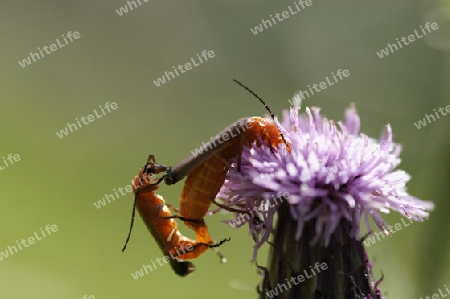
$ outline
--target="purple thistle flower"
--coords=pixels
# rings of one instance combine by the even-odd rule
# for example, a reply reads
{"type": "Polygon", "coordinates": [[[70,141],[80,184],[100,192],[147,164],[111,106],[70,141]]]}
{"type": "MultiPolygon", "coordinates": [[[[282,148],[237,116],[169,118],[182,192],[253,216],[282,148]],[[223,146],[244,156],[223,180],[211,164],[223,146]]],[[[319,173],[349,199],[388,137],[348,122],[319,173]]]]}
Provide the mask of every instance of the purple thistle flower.
{"type": "MultiPolygon", "coordinates": [[[[275,150],[267,146],[245,148],[240,158],[240,170],[236,161],[231,165],[225,182],[218,196],[228,207],[244,207],[246,212],[227,222],[242,226],[243,215],[247,215],[251,235],[255,241],[252,261],[256,260],[258,250],[269,238],[271,232],[275,230],[271,253],[271,269],[266,273],[263,285],[264,291],[272,288],[304,270],[318,262],[325,262],[330,269],[316,274],[310,281],[282,291],[283,296],[276,298],[380,298],[379,292],[370,277],[371,268],[364,251],[362,240],[358,239],[361,233],[360,224],[362,218],[370,234],[369,218],[373,219],[379,229],[388,234],[387,225],[379,214],[394,210],[415,221],[422,221],[433,207],[432,203],[420,200],[408,194],[405,187],[410,178],[406,172],[394,169],[399,165],[401,146],[392,142],[392,129],[388,124],[379,141],[360,133],[360,119],[353,106],[346,111],[344,123],[335,123],[321,116],[319,108],[306,109],[306,115],[298,116],[298,109],[291,108],[290,114],[285,111],[283,121],[276,124],[290,144],[290,153],[284,144],[275,150]],[[275,229],[273,223],[276,214],[278,219],[275,229]],[[270,279],[266,276],[270,271],[270,279]]],[[[266,298],[263,291],[260,298],[266,298]]]]}

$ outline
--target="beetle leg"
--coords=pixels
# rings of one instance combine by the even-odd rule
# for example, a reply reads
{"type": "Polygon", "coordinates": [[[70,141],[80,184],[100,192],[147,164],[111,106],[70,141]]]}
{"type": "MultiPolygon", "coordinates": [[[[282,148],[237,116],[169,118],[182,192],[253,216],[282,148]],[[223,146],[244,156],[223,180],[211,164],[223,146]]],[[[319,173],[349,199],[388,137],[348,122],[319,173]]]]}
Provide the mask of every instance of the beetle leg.
{"type": "MultiPolygon", "coordinates": [[[[155,217],[165,219],[172,219],[176,218],[181,220],[184,221],[197,223],[201,223],[204,221],[201,219],[192,219],[186,218],[182,216],[178,215],[164,216],[159,216],[159,211],[165,207],[169,206],[167,204],[165,205],[161,203],[155,209],[154,214],[155,217]]],[[[170,207],[169,208],[170,210],[170,207]]]]}
{"type": "Polygon", "coordinates": [[[244,210],[236,209],[220,203],[214,198],[215,199],[211,199],[212,202],[222,209],[226,210],[230,212],[239,213],[245,213],[249,214],[249,212],[244,210]]]}
{"type": "Polygon", "coordinates": [[[165,204],[172,212],[179,213],[179,209],[174,206],[170,204],[165,203],[167,204],[165,204]]]}
{"type": "Polygon", "coordinates": [[[218,243],[211,244],[203,243],[202,242],[198,243],[195,245],[194,245],[193,249],[194,249],[200,246],[205,246],[209,248],[215,248],[221,246],[222,244],[231,240],[231,238],[226,238],[222,240],[218,243]]]}

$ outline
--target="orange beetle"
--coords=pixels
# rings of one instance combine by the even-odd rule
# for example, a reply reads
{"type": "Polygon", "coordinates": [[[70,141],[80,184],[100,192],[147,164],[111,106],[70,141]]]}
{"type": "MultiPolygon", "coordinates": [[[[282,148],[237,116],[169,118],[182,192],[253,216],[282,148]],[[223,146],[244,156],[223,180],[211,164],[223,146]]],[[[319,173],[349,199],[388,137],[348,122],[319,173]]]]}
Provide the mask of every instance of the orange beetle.
{"type": "MultiPolygon", "coordinates": [[[[272,120],[266,118],[256,117],[243,118],[233,123],[220,132],[216,137],[219,136],[203,145],[203,150],[194,152],[171,169],[164,177],[165,183],[169,185],[174,184],[181,180],[187,175],[187,178],[182,191],[180,201],[180,215],[191,220],[202,220],[208,211],[212,201],[220,207],[233,212],[248,213],[247,211],[230,208],[215,201],[215,197],[223,184],[230,164],[233,158],[238,157],[238,170],[240,162],[239,158],[245,146],[250,147],[256,141],[256,146],[269,146],[272,151],[278,148],[278,144],[285,143],[287,151],[290,151],[290,146],[278,128],[272,120]]],[[[185,225],[195,231],[197,235],[204,233],[208,233],[207,228],[198,224],[194,221],[184,221],[185,225]]],[[[252,91],[237,80],[233,80],[259,99],[274,118],[273,114],[263,100],[252,91]]]]}
{"type": "Polygon", "coordinates": [[[170,261],[171,266],[175,273],[181,276],[185,276],[191,273],[195,270],[195,266],[190,262],[184,260],[196,258],[208,249],[217,247],[230,239],[225,239],[218,243],[214,244],[208,233],[207,227],[202,219],[195,220],[196,226],[198,230],[196,242],[184,236],[179,232],[177,224],[174,218],[179,218],[187,222],[192,221],[178,215],[172,215],[162,196],[155,194],[161,179],[155,182],[154,175],[162,172],[166,172],[168,168],[155,162],[154,156],[150,155],[147,162],[134,179],[133,188],[135,195],[135,202],[133,208],[133,215],[129,233],[125,245],[121,251],[124,251],[129,240],[133,223],[136,207],[147,227],[157,242],[160,248],[170,261]]]}

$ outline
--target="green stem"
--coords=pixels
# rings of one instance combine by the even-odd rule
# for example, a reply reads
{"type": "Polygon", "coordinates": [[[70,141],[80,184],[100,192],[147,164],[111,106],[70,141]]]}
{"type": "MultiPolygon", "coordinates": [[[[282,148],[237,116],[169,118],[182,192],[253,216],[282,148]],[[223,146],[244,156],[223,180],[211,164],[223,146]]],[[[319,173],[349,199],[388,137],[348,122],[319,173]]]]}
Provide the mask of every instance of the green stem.
{"type": "Polygon", "coordinates": [[[305,224],[301,238],[297,241],[295,235],[297,228],[297,222],[291,216],[288,203],[283,203],[278,210],[278,220],[275,230],[270,256],[270,267],[266,272],[266,277],[261,287],[260,298],[269,298],[286,299],[290,298],[303,299],[321,298],[326,299],[379,298],[371,276],[371,267],[364,249],[362,241],[350,237],[351,225],[348,221],[342,220],[331,237],[329,246],[325,247],[322,240],[313,245],[309,245],[315,236],[315,220],[311,220],[305,224]]]}

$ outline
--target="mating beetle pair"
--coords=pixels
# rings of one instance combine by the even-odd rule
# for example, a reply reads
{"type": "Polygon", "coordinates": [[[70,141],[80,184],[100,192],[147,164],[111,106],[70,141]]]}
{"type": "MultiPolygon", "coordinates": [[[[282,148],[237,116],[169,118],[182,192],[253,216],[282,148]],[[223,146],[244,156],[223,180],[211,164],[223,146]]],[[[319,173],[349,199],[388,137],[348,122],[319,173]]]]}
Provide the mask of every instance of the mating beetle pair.
{"type": "MultiPolygon", "coordinates": [[[[190,155],[172,168],[156,163],[153,155],[151,155],[144,167],[140,170],[133,183],[135,196],[132,219],[128,236],[123,251],[129,240],[136,208],[161,249],[165,256],[170,256],[169,260],[173,270],[180,276],[185,276],[193,272],[195,268],[192,263],[184,260],[197,258],[209,248],[213,248],[219,255],[222,261],[226,260],[216,248],[230,239],[225,239],[215,244],[209,234],[208,228],[203,219],[207,213],[212,202],[224,209],[234,212],[248,213],[244,210],[239,210],[226,206],[215,201],[216,196],[224,182],[229,166],[234,158],[237,158],[238,168],[241,154],[245,146],[251,147],[255,141],[257,146],[267,146],[273,151],[277,149],[280,143],[284,143],[289,151],[289,144],[272,120],[259,117],[250,117],[236,121],[220,132],[219,136],[226,136],[230,137],[216,145],[215,140],[209,141],[203,148],[210,148],[195,156],[190,155]],[[169,185],[177,183],[187,176],[181,195],[179,211],[166,203],[162,197],[154,192],[162,180],[169,185]],[[196,241],[192,240],[182,235],[179,231],[175,218],[182,220],[184,224],[196,233],[196,241]],[[155,175],[165,173],[161,178],[155,180],[155,175]],[[173,215],[170,210],[178,211],[178,214],[173,215]],[[242,130],[245,126],[246,130],[242,130]]],[[[233,80],[259,99],[274,118],[273,114],[261,98],[238,81],[233,80]]]]}

